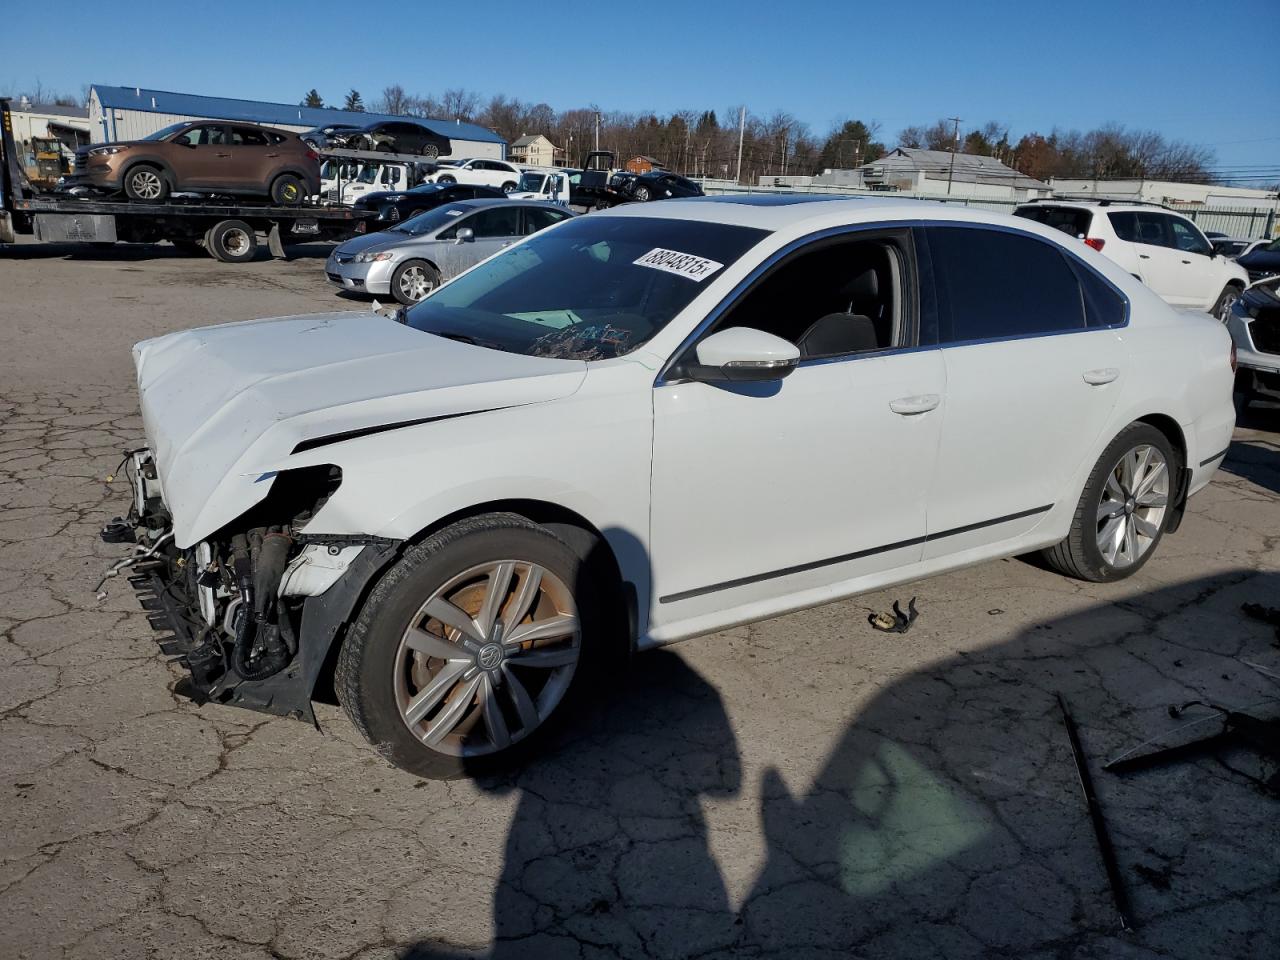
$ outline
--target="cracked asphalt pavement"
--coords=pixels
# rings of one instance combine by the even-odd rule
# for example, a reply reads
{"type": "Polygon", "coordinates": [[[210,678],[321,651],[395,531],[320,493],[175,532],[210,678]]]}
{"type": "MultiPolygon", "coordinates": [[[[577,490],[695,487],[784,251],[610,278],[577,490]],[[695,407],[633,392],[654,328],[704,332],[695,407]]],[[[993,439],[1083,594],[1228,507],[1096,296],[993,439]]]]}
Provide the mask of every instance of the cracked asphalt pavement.
{"type": "Polygon", "coordinates": [[[1280,657],[1275,630],[1239,614],[1244,601],[1280,606],[1280,408],[1250,413],[1213,485],[1193,499],[1185,525],[1138,576],[1114,586],[1076,583],[1021,560],[1004,561],[723,633],[636,658],[631,672],[591,702],[541,758],[502,780],[426,782],[392,769],[367,748],[336,706],[320,707],[320,726],[183,701],[169,692],[180,671],[166,661],[123,582],[97,602],[92,586],[122,549],[98,542],[99,523],[126,508],[127,490],[103,481],[140,434],[128,347],[157,333],[211,322],[333,309],[316,250],[292,262],[230,266],[152,246],[109,251],[24,245],[0,253],[0,957],[15,958],[767,957],[1266,958],[1280,957],[1280,778],[1267,758],[1238,747],[1124,777],[1102,772],[1102,763],[1148,739],[1164,744],[1214,730],[1203,706],[1171,719],[1167,707],[1198,699],[1276,716],[1280,657]],[[1074,710],[1132,903],[1135,932],[1120,932],[1054,696],[1060,690],[1074,710]],[[873,632],[867,614],[916,594],[921,618],[906,636],[873,632]]]}

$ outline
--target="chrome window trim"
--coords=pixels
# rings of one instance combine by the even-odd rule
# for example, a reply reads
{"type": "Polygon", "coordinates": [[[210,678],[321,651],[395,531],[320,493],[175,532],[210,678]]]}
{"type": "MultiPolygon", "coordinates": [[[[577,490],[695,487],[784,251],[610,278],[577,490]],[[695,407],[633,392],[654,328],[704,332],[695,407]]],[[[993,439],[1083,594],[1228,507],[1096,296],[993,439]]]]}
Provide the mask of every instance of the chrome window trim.
{"type": "MultiPolygon", "coordinates": [[[[1131,319],[1131,301],[1125,292],[1066,247],[1027,231],[1006,225],[944,220],[893,220],[827,228],[793,240],[772,253],[731,289],[669,356],[655,379],[654,388],[688,381],[667,379],[670,369],[705,333],[747,289],[780,260],[806,245],[839,236],[904,228],[910,230],[940,227],[989,230],[1032,239],[1048,246],[1070,260],[1069,268],[1085,270],[1103,283],[1119,297],[1123,305],[1123,321],[1114,324],[987,338],[913,345],[800,361],[798,369],[837,362],[847,362],[957,347],[1122,329],[1128,327],[1131,319]]],[[[921,255],[917,244],[916,255],[916,283],[921,286],[919,264],[921,255]]],[[[935,279],[930,292],[937,299],[937,284],[935,279]]],[[[931,250],[924,255],[931,257],[931,250]]]]}

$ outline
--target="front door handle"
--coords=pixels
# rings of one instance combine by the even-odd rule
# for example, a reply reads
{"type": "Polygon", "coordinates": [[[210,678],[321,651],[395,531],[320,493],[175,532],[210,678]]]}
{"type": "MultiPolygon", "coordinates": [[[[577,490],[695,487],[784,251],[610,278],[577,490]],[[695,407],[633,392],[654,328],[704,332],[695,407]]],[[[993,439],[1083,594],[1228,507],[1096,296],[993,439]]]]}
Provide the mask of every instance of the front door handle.
{"type": "Polygon", "coordinates": [[[1193,262],[1192,261],[1185,259],[1181,261],[1184,264],[1190,264],[1193,262]]]}
{"type": "Polygon", "coordinates": [[[1139,254],[1140,259],[1144,259],[1145,260],[1150,259],[1150,256],[1145,254],[1139,254]]]}
{"type": "Polygon", "coordinates": [[[1120,370],[1117,368],[1100,368],[1086,371],[1082,375],[1085,382],[1091,385],[1104,385],[1114,381],[1120,376],[1120,370]]]}
{"type": "Polygon", "coordinates": [[[941,396],[936,394],[926,394],[900,398],[890,401],[890,409],[895,413],[905,416],[919,415],[933,410],[938,407],[941,401],[941,396]]]}
{"type": "Polygon", "coordinates": [[[223,153],[219,152],[214,155],[221,158],[227,158],[232,155],[229,153],[223,153]]]}

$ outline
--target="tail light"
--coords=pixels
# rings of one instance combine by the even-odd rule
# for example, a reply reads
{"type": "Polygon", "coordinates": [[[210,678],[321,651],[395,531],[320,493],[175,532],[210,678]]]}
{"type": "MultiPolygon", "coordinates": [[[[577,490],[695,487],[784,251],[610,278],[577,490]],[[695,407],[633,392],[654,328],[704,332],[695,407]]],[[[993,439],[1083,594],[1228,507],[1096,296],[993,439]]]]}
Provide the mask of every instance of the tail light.
{"type": "Polygon", "coordinates": [[[1085,244],[1098,251],[1102,251],[1105,244],[1105,240],[1101,238],[1087,238],[1083,240],[1085,244]]]}
{"type": "Polygon", "coordinates": [[[308,159],[312,160],[319,161],[320,158],[318,153],[313,149],[308,149],[306,155],[308,159]]]}
{"type": "Polygon", "coordinates": [[[1236,373],[1238,369],[1237,356],[1237,347],[1233,340],[1231,345],[1230,354],[1230,367],[1233,373],[1236,373]]]}

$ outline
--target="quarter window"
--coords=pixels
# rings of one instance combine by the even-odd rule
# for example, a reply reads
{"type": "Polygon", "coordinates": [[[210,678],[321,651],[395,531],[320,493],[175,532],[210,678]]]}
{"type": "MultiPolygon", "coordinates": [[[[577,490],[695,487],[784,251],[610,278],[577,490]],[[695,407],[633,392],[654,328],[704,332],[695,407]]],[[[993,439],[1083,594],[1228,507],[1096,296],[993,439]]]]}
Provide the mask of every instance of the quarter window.
{"type": "Polygon", "coordinates": [[[938,292],[939,342],[943,344],[989,339],[1032,336],[1085,328],[1086,318],[1080,281],[1062,253],[1048,243],[1028,236],[992,230],[963,227],[929,228],[929,243],[938,292]]]}

